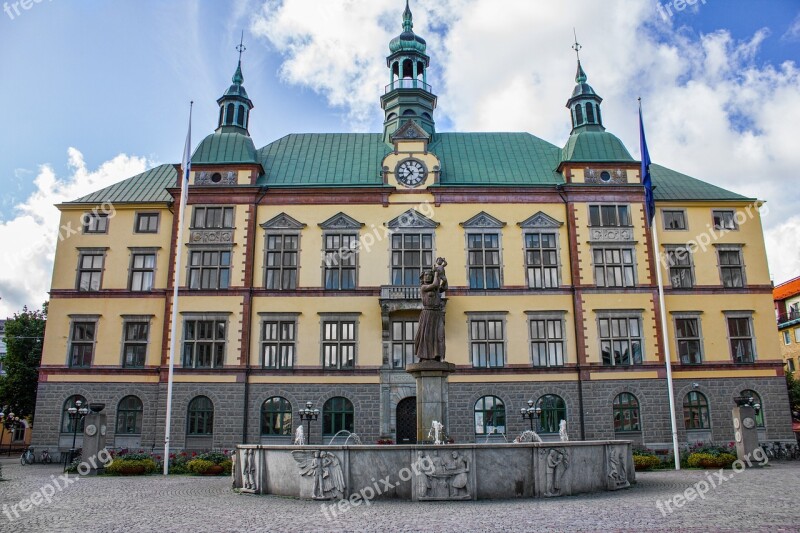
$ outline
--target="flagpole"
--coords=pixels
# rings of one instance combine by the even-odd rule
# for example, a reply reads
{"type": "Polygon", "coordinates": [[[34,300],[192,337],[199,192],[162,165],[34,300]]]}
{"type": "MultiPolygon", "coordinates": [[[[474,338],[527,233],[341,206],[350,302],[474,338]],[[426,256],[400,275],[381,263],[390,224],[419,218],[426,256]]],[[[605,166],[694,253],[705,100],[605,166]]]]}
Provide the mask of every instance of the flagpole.
{"type": "Polygon", "coordinates": [[[181,189],[180,207],[178,213],[178,220],[174,263],[172,308],[170,328],[170,337],[167,399],[165,429],[165,439],[163,471],[164,476],[168,475],[169,465],[171,422],[175,354],[177,342],[176,329],[177,331],[178,307],[179,277],[181,268],[184,216],[187,201],[189,176],[191,168],[191,124],[193,100],[190,104],[189,124],[182,162],[181,189]]]}
{"type": "Polygon", "coordinates": [[[655,260],[657,284],[658,288],[662,344],[664,353],[670,413],[670,418],[675,469],[680,471],[680,457],[676,419],[670,348],[668,335],[666,309],[661,267],[661,257],[656,224],[654,223],[655,207],[652,190],[652,184],[649,170],[650,162],[649,153],[647,149],[642,116],[641,98],[639,99],[640,137],[642,164],[641,178],[645,187],[646,197],[647,220],[650,227],[652,239],[652,255],[655,260]]]}

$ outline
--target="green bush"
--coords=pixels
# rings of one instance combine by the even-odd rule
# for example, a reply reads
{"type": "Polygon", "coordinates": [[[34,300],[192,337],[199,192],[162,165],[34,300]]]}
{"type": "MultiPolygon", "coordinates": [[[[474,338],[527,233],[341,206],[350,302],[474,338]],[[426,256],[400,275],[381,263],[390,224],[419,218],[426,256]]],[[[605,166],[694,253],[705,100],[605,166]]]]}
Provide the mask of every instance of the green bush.
{"type": "Polygon", "coordinates": [[[156,462],[148,457],[147,458],[135,459],[117,458],[105,468],[105,472],[110,475],[123,476],[138,475],[142,475],[154,473],[157,469],[156,462]]]}
{"type": "Polygon", "coordinates": [[[189,461],[186,466],[189,472],[200,475],[206,474],[211,468],[215,466],[215,462],[204,459],[196,458],[189,461]]]}
{"type": "Polygon", "coordinates": [[[695,452],[688,455],[687,463],[689,467],[700,468],[729,468],[736,459],[736,456],[726,452],[723,452],[716,455],[708,452],[695,452]]]}
{"type": "Polygon", "coordinates": [[[633,459],[635,470],[638,471],[650,470],[650,469],[661,465],[661,460],[654,454],[650,455],[633,455],[633,459]]]}
{"type": "Polygon", "coordinates": [[[220,464],[223,468],[223,474],[226,475],[230,475],[232,470],[233,463],[231,459],[226,459],[226,460],[220,463],[220,464]]]}
{"type": "Polygon", "coordinates": [[[200,454],[195,457],[195,459],[200,459],[210,461],[215,464],[221,464],[225,461],[230,459],[226,454],[219,452],[206,452],[200,454]]]}

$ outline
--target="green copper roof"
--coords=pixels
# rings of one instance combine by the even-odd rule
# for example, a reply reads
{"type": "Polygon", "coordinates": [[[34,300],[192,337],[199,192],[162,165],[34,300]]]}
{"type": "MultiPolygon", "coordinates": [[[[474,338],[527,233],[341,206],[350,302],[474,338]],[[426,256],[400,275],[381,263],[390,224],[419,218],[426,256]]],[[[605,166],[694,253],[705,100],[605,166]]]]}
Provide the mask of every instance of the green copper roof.
{"type": "Polygon", "coordinates": [[[133,202],[140,203],[148,203],[171,202],[173,197],[167,192],[166,188],[176,186],[177,172],[174,166],[170,164],[163,164],[147,171],[67,203],[101,203],[106,202],[129,203],[133,202]]]}
{"type": "Polygon", "coordinates": [[[395,53],[399,51],[409,51],[422,53],[424,54],[426,50],[426,41],[421,37],[416,35],[413,31],[413,17],[407,0],[405,9],[403,13],[403,32],[398,36],[391,40],[389,46],[391,52],[395,53]]]}
{"type": "Polygon", "coordinates": [[[209,135],[199,144],[192,156],[192,164],[219,164],[242,163],[257,163],[255,144],[250,137],[244,134],[233,132],[222,132],[209,135]]]}
{"type": "Polygon", "coordinates": [[[634,160],[620,139],[610,133],[603,131],[581,131],[570,136],[562,152],[562,162],[629,162],[634,160]]]}
{"type": "Polygon", "coordinates": [[[750,200],[746,197],[659,165],[651,164],[650,169],[654,190],[654,196],[656,200],[667,201],[675,201],[686,200],[690,201],[707,200],[750,200]]]}

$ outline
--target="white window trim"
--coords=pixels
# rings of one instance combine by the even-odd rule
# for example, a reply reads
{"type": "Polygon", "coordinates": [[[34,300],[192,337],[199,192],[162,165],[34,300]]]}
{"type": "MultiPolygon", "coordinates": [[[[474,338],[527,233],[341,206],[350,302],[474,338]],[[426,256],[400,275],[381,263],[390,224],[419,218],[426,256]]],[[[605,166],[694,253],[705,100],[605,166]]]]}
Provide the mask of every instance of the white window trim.
{"type": "Polygon", "coordinates": [[[298,312],[259,312],[259,337],[258,341],[259,355],[259,368],[266,370],[273,371],[292,370],[296,367],[298,354],[298,348],[300,340],[299,331],[299,318],[302,313],[298,312]],[[293,343],[294,347],[294,354],[291,366],[274,368],[265,366],[263,346],[265,342],[264,339],[264,326],[265,322],[294,322],[295,336],[293,343]]]}
{"type": "Polygon", "coordinates": [[[471,367],[477,369],[485,369],[504,368],[508,367],[508,360],[509,356],[508,349],[508,344],[507,311],[498,311],[480,312],[466,311],[468,333],[469,355],[469,359],[471,367]],[[503,347],[503,366],[475,366],[472,355],[472,342],[484,342],[478,340],[474,341],[472,337],[472,330],[471,326],[473,321],[487,321],[489,320],[495,321],[499,320],[502,322],[503,332],[503,337],[502,341],[503,347]]]}
{"type": "Polygon", "coordinates": [[[669,313],[672,315],[674,339],[675,341],[675,355],[679,363],[684,364],[680,359],[677,331],[677,319],[696,319],[698,324],[698,337],[700,349],[700,363],[685,363],[691,366],[699,365],[705,363],[705,356],[704,341],[702,321],[702,311],[673,311],[669,313]]]}
{"type": "MultiPolygon", "coordinates": [[[[525,311],[529,353],[529,362],[533,368],[562,368],[568,363],[567,338],[567,332],[565,320],[567,311],[525,311]],[[534,341],[531,336],[531,331],[530,324],[531,320],[557,320],[561,321],[562,337],[561,341],[562,345],[562,349],[563,365],[534,365],[533,350],[532,344],[534,341]]],[[[549,338],[546,342],[550,342],[549,338]]],[[[539,338],[537,341],[541,341],[539,338]]]]}
{"type": "Polygon", "coordinates": [[[360,339],[359,334],[359,327],[361,312],[318,312],[319,320],[319,328],[320,334],[319,339],[320,359],[320,365],[323,370],[327,370],[339,372],[347,372],[358,368],[359,362],[358,352],[360,339]],[[353,368],[327,367],[325,364],[325,353],[324,349],[325,337],[325,322],[335,322],[339,323],[345,321],[350,321],[354,322],[354,347],[353,368]]]}
{"type": "Polygon", "coordinates": [[[725,325],[727,345],[731,362],[735,364],[752,364],[758,362],[758,355],[756,338],[753,319],[754,311],[748,310],[743,310],[739,311],[722,311],[725,319],[725,325]],[[731,337],[728,322],[728,318],[746,318],[749,320],[750,336],[753,351],[752,362],[748,363],[736,363],[734,355],[731,350],[731,337]]]}

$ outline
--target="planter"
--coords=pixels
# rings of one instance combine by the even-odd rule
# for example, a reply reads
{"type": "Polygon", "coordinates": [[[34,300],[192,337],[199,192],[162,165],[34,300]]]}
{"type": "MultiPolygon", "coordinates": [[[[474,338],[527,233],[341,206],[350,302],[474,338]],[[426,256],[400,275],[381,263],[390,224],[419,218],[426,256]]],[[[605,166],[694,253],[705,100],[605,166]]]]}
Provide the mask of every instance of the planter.
{"type": "Polygon", "coordinates": [[[223,466],[219,465],[213,465],[206,470],[203,475],[218,475],[222,474],[224,470],[223,466]]]}
{"type": "Polygon", "coordinates": [[[141,465],[126,465],[120,468],[120,474],[129,476],[134,475],[143,475],[145,472],[145,466],[141,465]]]}

